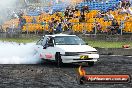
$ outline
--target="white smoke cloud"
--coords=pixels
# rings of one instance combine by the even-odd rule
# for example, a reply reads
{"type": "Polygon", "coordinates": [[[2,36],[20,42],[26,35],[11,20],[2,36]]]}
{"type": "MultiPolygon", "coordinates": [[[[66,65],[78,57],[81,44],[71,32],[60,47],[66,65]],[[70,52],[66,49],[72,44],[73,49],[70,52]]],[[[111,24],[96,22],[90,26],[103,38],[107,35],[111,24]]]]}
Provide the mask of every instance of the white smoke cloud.
{"type": "Polygon", "coordinates": [[[8,18],[9,10],[11,9],[15,9],[17,5],[18,6],[20,5],[16,3],[20,0],[0,0],[0,23],[2,23],[10,18],[8,18]]]}
{"type": "Polygon", "coordinates": [[[0,0],[0,5],[2,8],[6,8],[12,6],[13,8],[13,5],[18,1],[16,0],[0,0]]]}
{"type": "Polygon", "coordinates": [[[0,64],[36,64],[40,62],[41,60],[38,58],[39,57],[34,54],[34,48],[33,48],[35,44],[34,43],[30,43],[26,44],[27,45],[21,44],[19,45],[18,43],[4,42],[0,42],[0,64]]]}

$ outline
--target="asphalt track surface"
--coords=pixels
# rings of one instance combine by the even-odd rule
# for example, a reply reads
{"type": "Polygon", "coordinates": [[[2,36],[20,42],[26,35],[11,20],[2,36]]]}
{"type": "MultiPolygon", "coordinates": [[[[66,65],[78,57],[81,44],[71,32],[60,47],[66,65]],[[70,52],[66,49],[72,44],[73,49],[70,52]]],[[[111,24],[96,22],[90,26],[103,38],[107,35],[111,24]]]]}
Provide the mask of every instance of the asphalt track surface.
{"type": "MultiPolygon", "coordinates": [[[[28,65],[0,65],[0,88],[132,88],[132,83],[120,84],[96,84],[88,83],[84,85],[80,85],[78,84],[76,79],[77,77],[77,70],[79,65],[66,64],[62,67],[61,68],[57,68],[55,63],[47,62],[42,63],[44,64],[28,65]]],[[[132,77],[132,57],[120,56],[101,56],[98,62],[92,67],[90,67],[88,66],[83,68],[86,69],[86,70],[88,74],[130,74],[132,77]]]]}

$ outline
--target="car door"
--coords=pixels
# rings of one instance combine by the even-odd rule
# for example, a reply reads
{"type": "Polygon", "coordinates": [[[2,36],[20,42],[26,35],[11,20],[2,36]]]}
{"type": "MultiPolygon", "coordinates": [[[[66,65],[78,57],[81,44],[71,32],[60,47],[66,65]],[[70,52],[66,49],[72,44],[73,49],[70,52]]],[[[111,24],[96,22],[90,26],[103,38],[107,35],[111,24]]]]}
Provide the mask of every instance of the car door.
{"type": "Polygon", "coordinates": [[[46,42],[44,46],[45,47],[43,51],[45,59],[54,60],[55,60],[55,55],[56,51],[54,45],[54,41],[52,37],[47,37],[46,42]]]}
{"type": "Polygon", "coordinates": [[[43,38],[39,40],[36,44],[35,48],[35,52],[39,54],[40,53],[41,53],[43,49],[43,44],[42,46],[43,42],[44,39],[43,38]]]}

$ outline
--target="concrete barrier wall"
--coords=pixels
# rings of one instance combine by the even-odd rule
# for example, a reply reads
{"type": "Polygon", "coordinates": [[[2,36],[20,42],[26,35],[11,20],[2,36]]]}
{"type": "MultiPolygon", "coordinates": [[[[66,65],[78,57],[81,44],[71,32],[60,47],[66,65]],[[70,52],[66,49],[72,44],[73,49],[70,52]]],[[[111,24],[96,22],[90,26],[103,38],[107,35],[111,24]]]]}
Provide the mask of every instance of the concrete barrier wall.
{"type": "Polygon", "coordinates": [[[112,41],[132,41],[132,34],[120,35],[109,35],[102,34],[98,35],[78,35],[84,39],[88,39],[97,40],[112,41]]]}
{"type": "Polygon", "coordinates": [[[128,49],[118,48],[95,48],[97,49],[99,54],[102,55],[121,55],[128,56],[126,55],[131,56],[132,56],[132,49],[128,49]]]}

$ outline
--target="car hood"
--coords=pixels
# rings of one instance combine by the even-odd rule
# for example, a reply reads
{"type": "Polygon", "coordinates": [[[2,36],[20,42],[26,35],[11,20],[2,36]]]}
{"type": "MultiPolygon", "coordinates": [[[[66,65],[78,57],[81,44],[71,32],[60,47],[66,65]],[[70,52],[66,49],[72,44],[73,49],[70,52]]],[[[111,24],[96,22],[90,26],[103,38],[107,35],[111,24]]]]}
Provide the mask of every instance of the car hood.
{"type": "Polygon", "coordinates": [[[66,52],[83,52],[94,51],[98,51],[96,49],[90,46],[86,45],[56,45],[57,48],[61,48],[60,49],[65,51],[66,52]]]}

